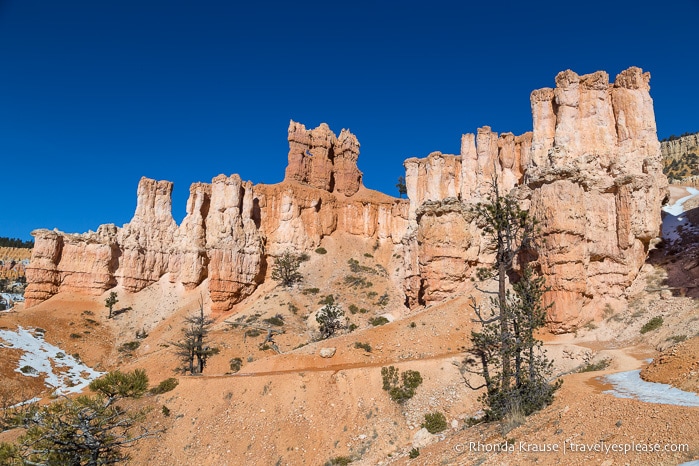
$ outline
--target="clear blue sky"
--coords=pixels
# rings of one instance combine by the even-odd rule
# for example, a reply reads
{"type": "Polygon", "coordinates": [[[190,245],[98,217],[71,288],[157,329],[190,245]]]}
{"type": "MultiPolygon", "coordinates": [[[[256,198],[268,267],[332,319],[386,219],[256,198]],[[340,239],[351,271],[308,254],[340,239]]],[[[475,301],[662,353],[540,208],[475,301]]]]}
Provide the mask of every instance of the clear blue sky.
{"type": "Polygon", "coordinates": [[[286,139],[289,118],[313,127],[326,121],[336,133],[347,127],[361,140],[360,166],[367,187],[396,195],[395,184],[404,159],[437,150],[458,154],[461,135],[488,124],[496,131],[519,134],[532,129],[529,95],[533,89],[554,86],[554,76],[567,68],[582,74],[604,69],[613,77],[628,66],[639,66],[650,72],[659,136],[699,131],[699,64],[697,59],[699,0],[550,2],[386,1],[313,2],[297,1],[264,2],[149,0],[0,0],[0,178],[3,196],[0,235],[29,239],[31,229],[56,227],[67,232],[84,232],[106,222],[122,225],[131,219],[136,203],[136,186],[141,176],[174,181],[173,213],[178,223],[183,218],[189,185],[196,181],[209,182],[215,175],[237,173],[253,182],[276,183],[283,179],[288,147],[286,139]]]}

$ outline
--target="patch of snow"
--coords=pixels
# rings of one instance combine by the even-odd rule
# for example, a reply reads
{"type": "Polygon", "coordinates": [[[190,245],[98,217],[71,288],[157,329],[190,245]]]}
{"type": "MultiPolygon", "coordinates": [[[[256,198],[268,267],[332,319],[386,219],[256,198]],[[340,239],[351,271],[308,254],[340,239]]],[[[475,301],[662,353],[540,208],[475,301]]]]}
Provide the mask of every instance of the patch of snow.
{"type": "Polygon", "coordinates": [[[663,216],[662,225],[662,236],[664,240],[672,243],[680,239],[680,231],[691,229],[696,230],[686,217],[682,215],[684,211],[683,203],[699,195],[699,190],[690,187],[685,189],[691,194],[678,200],[674,203],[663,207],[662,210],[667,214],[663,216]]]}
{"type": "Polygon", "coordinates": [[[661,404],[668,404],[682,406],[699,407],[699,396],[694,393],[683,391],[666,384],[645,381],[640,378],[640,369],[631,371],[615,373],[603,377],[602,381],[613,385],[614,389],[602,392],[620,398],[625,398],[636,399],[643,402],[661,404]]]}
{"type": "Polygon", "coordinates": [[[49,387],[53,388],[56,395],[60,395],[72,393],[78,393],[88,386],[91,381],[105,374],[104,372],[96,371],[66,353],[59,348],[44,341],[40,332],[35,334],[19,326],[17,331],[0,330],[0,348],[12,348],[24,351],[15,370],[25,376],[38,377],[41,373],[45,374],[45,384],[49,387]],[[22,373],[21,368],[25,366],[29,366],[35,369],[37,373],[22,373]],[[55,368],[58,373],[54,372],[55,368]]]}

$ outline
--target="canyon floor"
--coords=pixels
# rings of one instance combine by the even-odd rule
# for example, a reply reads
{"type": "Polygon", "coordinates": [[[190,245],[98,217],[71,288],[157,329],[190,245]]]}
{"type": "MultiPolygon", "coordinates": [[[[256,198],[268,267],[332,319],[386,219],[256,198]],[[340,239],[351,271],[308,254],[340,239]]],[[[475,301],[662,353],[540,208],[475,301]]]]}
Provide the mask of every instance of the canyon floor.
{"type": "MultiPolygon", "coordinates": [[[[310,260],[302,264],[303,284],[288,290],[269,280],[230,312],[216,316],[209,341],[222,351],[211,358],[202,377],[174,374],[179,364],[171,343],[181,338],[184,318],[208,303],[204,285],[190,292],[169,283],[168,277],[134,295],[119,292],[118,310],[127,309],[108,320],[103,297],[58,295],[31,309],[0,313],[0,329],[44,328],[44,339],[99,371],[145,369],[152,385],[175,375],[179,383],[173,391],[140,399],[136,404],[153,407],[146,424],[158,434],[131,448],[131,464],[284,465],[321,465],[334,458],[350,457],[356,465],[516,465],[529,464],[674,465],[699,458],[699,408],[618,398],[604,392],[612,387],[602,381],[603,375],[641,368],[644,379],[670,384],[684,390],[699,392],[699,304],[695,299],[699,275],[698,238],[691,225],[683,224],[678,242],[659,244],[627,293],[629,307],[606,313],[601,320],[589,323],[572,335],[540,335],[563,383],[552,404],[509,430],[498,424],[467,426],[466,421],[480,413],[479,395],[466,387],[459,369],[470,336],[469,288],[442,302],[413,312],[404,307],[400,291],[386,272],[393,259],[389,251],[352,237],[327,237],[322,244],[328,254],[311,253],[310,260]],[[357,330],[328,340],[314,341],[314,314],[328,294],[333,294],[357,330]],[[419,371],[424,381],[413,398],[401,405],[393,402],[382,388],[381,367],[388,366],[419,371]],[[449,427],[439,435],[415,438],[426,413],[444,412],[449,427]],[[660,445],[661,449],[687,444],[686,451],[634,452],[579,451],[614,445],[660,445]],[[285,332],[274,338],[282,354],[262,346],[267,326],[285,332]],[[580,367],[607,359],[608,366],[596,372],[576,372],[580,367]],[[655,316],[664,319],[658,329],[641,334],[641,328],[655,316]],[[369,319],[384,316],[390,323],[373,327],[369,319]],[[420,455],[412,460],[407,454],[420,442],[420,455]],[[321,348],[335,348],[331,358],[320,357],[321,348]],[[238,373],[230,367],[235,357],[243,363],[238,373]],[[363,267],[353,273],[350,259],[363,267]],[[136,333],[146,331],[147,337],[137,340],[136,333]]],[[[4,401],[50,396],[41,377],[28,377],[16,371],[22,351],[2,347],[0,393],[4,401]]],[[[686,218],[697,223],[692,199],[685,204],[686,218]]],[[[0,433],[0,441],[15,439],[18,431],[0,433]]],[[[688,194],[682,188],[672,187],[674,200],[688,194]]]]}

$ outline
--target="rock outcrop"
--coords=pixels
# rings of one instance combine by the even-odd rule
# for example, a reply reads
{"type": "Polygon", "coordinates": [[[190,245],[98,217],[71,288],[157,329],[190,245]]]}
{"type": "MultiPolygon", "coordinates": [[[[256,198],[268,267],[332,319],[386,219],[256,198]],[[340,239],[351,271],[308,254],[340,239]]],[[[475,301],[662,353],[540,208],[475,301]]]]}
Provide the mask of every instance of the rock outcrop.
{"type": "Polygon", "coordinates": [[[407,201],[365,189],[357,163],[360,143],[347,129],[336,136],[324,123],[312,130],[292,120],[288,132],[289,150],[285,181],[276,185],[252,184],[235,175],[215,177],[211,182],[191,185],[186,217],[178,228],[171,215],[171,183],[143,178],[139,184],[136,214],[123,228],[105,224],[96,231],[77,236],[48,230],[35,230],[36,244],[28,271],[27,306],[31,306],[63,291],[100,294],[117,284],[134,293],[166,276],[188,289],[207,283],[215,312],[226,311],[252,293],[268,274],[270,259],[286,250],[309,251],[326,236],[343,232],[390,246],[404,264],[391,274],[403,287],[409,308],[441,300],[461,291],[477,266],[493,263],[493,253],[469,210],[469,205],[486,199],[494,179],[503,192],[512,192],[540,222],[543,239],[537,246],[535,263],[551,288],[545,299],[553,304],[549,317],[552,330],[568,331],[598,315],[603,307],[623,302],[625,291],[642,266],[651,240],[659,234],[661,206],[666,196],[667,180],[661,170],[661,154],[649,90],[649,74],[633,67],[619,74],[612,84],[604,71],[581,76],[569,70],[558,74],[555,87],[536,90],[530,95],[534,130],[519,136],[507,132],[499,135],[486,126],[463,136],[459,156],[435,152],[422,159],[405,160],[407,201]]]}
{"type": "Polygon", "coordinates": [[[436,301],[459,289],[474,267],[488,263],[492,258],[476,227],[466,213],[467,204],[484,200],[494,176],[503,192],[513,192],[541,223],[543,241],[539,242],[537,265],[552,290],[545,297],[553,306],[549,316],[551,328],[557,331],[567,331],[597,316],[606,304],[615,304],[624,298],[624,291],[636,276],[645,259],[650,240],[659,234],[661,206],[666,196],[667,180],[663,174],[652,103],[649,93],[649,75],[638,68],[631,68],[619,74],[612,85],[604,71],[580,76],[569,70],[556,76],[556,89],[544,88],[531,93],[534,131],[517,137],[508,133],[498,136],[487,127],[463,136],[461,156],[432,153],[426,159],[406,159],[406,184],[411,203],[411,235],[408,242],[416,252],[407,266],[406,288],[409,303],[436,301]],[[414,277],[421,277],[419,287],[414,277]]]}
{"type": "Polygon", "coordinates": [[[350,196],[356,193],[362,185],[362,174],[358,169],[356,164],[359,153],[359,143],[356,137],[344,128],[337,138],[325,123],[314,129],[308,131],[303,124],[291,121],[288,133],[289,146],[288,163],[286,171],[286,180],[294,180],[330,192],[334,192],[350,196]]]}
{"type": "Polygon", "coordinates": [[[359,147],[356,137],[344,129],[337,138],[324,124],[310,131],[292,121],[289,128],[290,162],[285,182],[274,185],[255,185],[242,181],[238,175],[219,175],[209,183],[194,183],[190,188],[186,217],[178,228],[171,214],[172,182],[142,178],[138,186],[136,211],[132,220],[121,228],[111,225],[101,225],[96,233],[72,234],[46,230],[33,231],[36,243],[28,271],[27,306],[33,306],[62,291],[98,295],[118,284],[129,292],[137,292],[169,274],[169,281],[181,283],[186,289],[192,289],[207,281],[213,312],[225,312],[248,296],[264,281],[268,263],[272,258],[288,249],[301,251],[316,248],[324,236],[338,232],[400,245],[408,224],[408,202],[368,190],[361,185],[361,173],[356,166],[359,147]]]}

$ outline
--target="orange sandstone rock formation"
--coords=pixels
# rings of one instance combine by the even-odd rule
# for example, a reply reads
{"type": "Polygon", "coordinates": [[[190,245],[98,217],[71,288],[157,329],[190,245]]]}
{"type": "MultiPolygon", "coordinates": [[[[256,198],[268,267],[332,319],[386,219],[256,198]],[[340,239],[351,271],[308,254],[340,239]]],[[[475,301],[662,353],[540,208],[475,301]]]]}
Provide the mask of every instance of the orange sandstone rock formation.
{"type": "Polygon", "coordinates": [[[178,228],[171,215],[171,183],[143,178],[139,184],[137,208],[133,220],[121,228],[105,224],[96,231],[77,236],[43,229],[35,231],[36,244],[28,271],[27,306],[31,306],[61,291],[99,294],[118,284],[128,291],[137,291],[166,275],[190,290],[207,280],[214,312],[226,311],[252,293],[265,278],[267,263],[288,248],[299,251],[315,249],[323,237],[339,232],[374,239],[392,248],[404,264],[392,273],[395,281],[403,286],[409,308],[441,300],[460,290],[476,266],[492,263],[493,255],[468,209],[469,204],[486,199],[494,176],[503,192],[513,192],[541,223],[543,240],[537,245],[537,266],[551,288],[545,299],[554,304],[548,318],[554,331],[569,331],[599,314],[604,305],[619,303],[644,261],[651,240],[659,234],[661,206],[666,196],[667,181],[662,172],[648,74],[634,67],[619,74],[612,84],[604,71],[580,76],[569,70],[558,74],[555,87],[532,91],[533,131],[517,136],[507,132],[499,135],[486,126],[462,137],[460,155],[447,155],[435,152],[422,159],[405,160],[407,201],[365,189],[357,163],[359,144],[355,136],[343,129],[338,137],[324,124],[310,130],[292,120],[288,130],[289,150],[285,181],[275,185],[244,183],[238,175],[216,177],[210,182],[191,185],[186,217],[178,228]]]}

